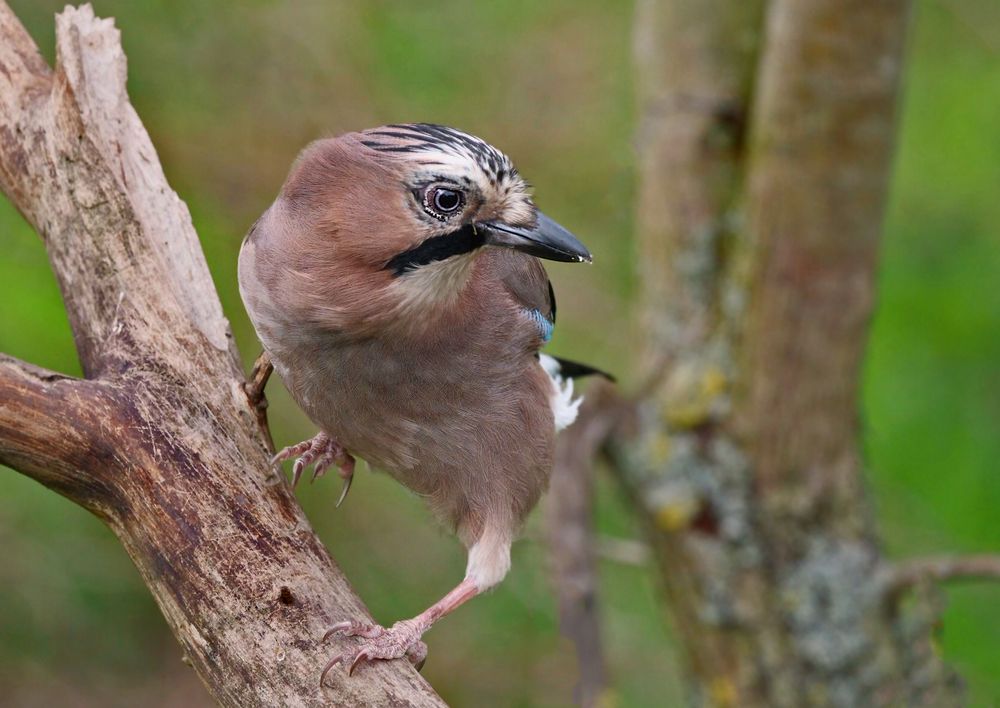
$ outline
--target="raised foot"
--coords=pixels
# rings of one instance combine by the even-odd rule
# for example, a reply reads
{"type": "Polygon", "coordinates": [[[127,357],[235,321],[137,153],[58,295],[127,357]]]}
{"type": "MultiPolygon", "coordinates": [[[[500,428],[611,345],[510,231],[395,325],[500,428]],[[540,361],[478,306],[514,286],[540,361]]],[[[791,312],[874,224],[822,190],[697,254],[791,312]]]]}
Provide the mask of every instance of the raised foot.
{"type": "Polygon", "coordinates": [[[357,649],[343,653],[333,658],[325,667],[320,678],[321,686],[329,671],[337,665],[342,663],[347,666],[349,676],[362,662],[380,659],[388,660],[406,657],[420,670],[427,656],[427,646],[420,638],[427,628],[415,618],[398,622],[388,629],[378,625],[353,621],[342,622],[335,625],[324,635],[323,641],[334,635],[362,637],[357,649]]]}
{"type": "Polygon", "coordinates": [[[325,432],[320,432],[311,439],[283,449],[272,458],[272,465],[278,466],[285,460],[296,458],[293,468],[293,488],[297,485],[305,468],[313,464],[312,482],[323,475],[332,465],[336,465],[344,482],[341,494],[336,505],[338,508],[346,497],[353,479],[355,460],[340,444],[333,440],[325,432]]]}

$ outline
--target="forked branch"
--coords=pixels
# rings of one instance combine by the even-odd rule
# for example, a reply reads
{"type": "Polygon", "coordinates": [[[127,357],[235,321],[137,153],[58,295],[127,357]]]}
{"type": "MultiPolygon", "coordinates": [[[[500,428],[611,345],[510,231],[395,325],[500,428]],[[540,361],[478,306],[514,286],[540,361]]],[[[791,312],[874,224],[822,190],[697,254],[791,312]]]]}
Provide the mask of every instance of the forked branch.
{"type": "Polygon", "coordinates": [[[151,141],[126,96],[125,59],[113,22],[96,18],[90,7],[68,8],[56,18],[56,68],[50,69],[10,9],[0,0],[0,186],[43,238],[65,304],[86,379],[73,379],[0,355],[0,462],[22,471],[101,516],[122,541],[195,669],[219,704],[232,706],[371,705],[440,706],[441,700],[406,661],[365,666],[354,680],[334,671],[321,689],[317,677],[330,655],[347,649],[347,640],[319,643],[327,627],[340,620],[368,616],[365,608],[310,527],[288,486],[272,474],[262,401],[263,370],[246,389],[241,364],[185,205],[168,186],[151,141]]]}

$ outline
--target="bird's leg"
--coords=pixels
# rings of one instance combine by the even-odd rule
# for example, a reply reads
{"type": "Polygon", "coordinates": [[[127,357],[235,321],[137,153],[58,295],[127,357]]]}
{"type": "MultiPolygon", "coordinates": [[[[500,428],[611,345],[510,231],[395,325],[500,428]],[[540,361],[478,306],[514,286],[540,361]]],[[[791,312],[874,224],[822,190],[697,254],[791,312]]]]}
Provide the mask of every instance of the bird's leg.
{"type": "Polygon", "coordinates": [[[324,641],[334,634],[364,638],[356,650],[346,652],[335,657],[325,666],[320,678],[321,686],[327,673],[335,666],[343,662],[351,675],[361,662],[377,659],[395,659],[405,656],[420,669],[427,655],[427,647],[420,637],[439,619],[448,614],[480,592],[475,582],[468,577],[435,604],[412,619],[400,621],[387,629],[377,625],[354,621],[341,622],[331,628],[323,637],[324,641]]]}
{"type": "Polygon", "coordinates": [[[353,477],[355,460],[340,444],[333,440],[325,432],[320,432],[311,439],[285,448],[274,456],[271,464],[278,465],[287,459],[297,458],[293,466],[293,488],[297,485],[303,471],[308,466],[314,463],[312,480],[322,476],[331,465],[336,465],[344,482],[342,493],[337,503],[338,508],[349,491],[353,477]]]}
{"type": "Polygon", "coordinates": [[[467,601],[500,582],[509,570],[511,538],[508,523],[485,528],[470,548],[465,579],[443,598],[419,615],[411,619],[398,622],[388,629],[364,622],[348,621],[337,624],[326,633],[324,640],[335,634],[362,637],[363,641],[353,650],[334,657],[325,667],[320,678],[321,685],[328,672],[337,664],[344,663],[350,675],[361,662],[377,659],[397,659],[405,656],[420,669],[426,657],[428,647],[420,638],[437,620],[453,611],[467,601]]]}

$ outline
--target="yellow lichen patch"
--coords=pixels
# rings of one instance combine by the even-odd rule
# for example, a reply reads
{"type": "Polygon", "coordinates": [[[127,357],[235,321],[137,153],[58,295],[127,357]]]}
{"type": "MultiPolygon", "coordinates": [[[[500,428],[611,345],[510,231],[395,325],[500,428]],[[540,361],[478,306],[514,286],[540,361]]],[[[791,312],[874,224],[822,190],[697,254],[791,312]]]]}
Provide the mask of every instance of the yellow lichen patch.
{"type": "Polygon", "coordinates": [[[663,416],[668,423],[677,428],[690,428],[706,422],[715,410],[718,399],[727,390],[728,380],[722,369],[714,365],[687,364],[677,367],[669,378],[663,401],[663,416]]]}
{"type": "Polygon", "coordinates": [[[658,508],[655,515],[655,522],[657,527],[665,531],[674,532],[687,527],[699,511],[700,503],[698,499],[690,496],[686,496],[672,500],[658,508]]]}
{"type": "Polygon", "coordinates": [[[701,380],[701,392],[704,397],[714,398],[721,394],[726,390],[727,384],[727,379],[725,374],[719,367],[711,366],[705,370],[701,380]]]}
{"type": "Polygon", "coordinates": [[[711,704],[720,708],[727,708],[736,704],[738,697],[736,688],[733,682],[729,677],[723,676],[719,676],[710,681],[708,689],[711,704]]]}
{"type": "Polygon", "coordinates": [[[650,438],[647,444],[647,454],[650,462],[654,465],[661,465],[666,463],[670,456],[671,450],[671,442],[669,436],[664,433],[657,433],[650,438]]]}

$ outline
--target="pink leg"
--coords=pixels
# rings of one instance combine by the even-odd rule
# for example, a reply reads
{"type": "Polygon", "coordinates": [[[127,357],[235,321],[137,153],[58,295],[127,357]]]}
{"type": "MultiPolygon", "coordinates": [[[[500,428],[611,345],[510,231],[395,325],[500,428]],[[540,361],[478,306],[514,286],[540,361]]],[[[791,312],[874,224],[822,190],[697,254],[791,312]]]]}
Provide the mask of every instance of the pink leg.
{"type": "Polygon", "coordinates": [[[329,671],[338,664],[343,663],[348,666],[349,675],[363,662],[378,659],[394,659],[406,656],[418,667],[422,665],[427,653],[427,647],[420,638],[437,620],[448,614],[479,593],[476,584],[467,577],[443,598],[419,615],[411,619],[397,622],[389,629],[377,625],[353,621],[341,622],[330,629],[323,638],[324,641],[334,634],[363,637],[356,651],[347,652],[334,657],[325,667],[320,678],[321,685],[329,671]]]}
{"type": "Polygon", "coordinates": [[[303,471],[309,465],[315,463],[311,481],[321,477],[331,465],[336,464],[344,482],[342,491],[336,506],[340,506],[349,491],[353,477],[355,460],[340,444],[333,440],[325,432],[320,432],[311,439],[285,448],[276,454],[271,463],[276,466],[288,459],[297,458],[293,466],[293,488],[297,485],[303,471]]]}

